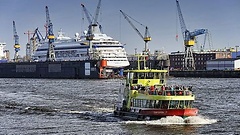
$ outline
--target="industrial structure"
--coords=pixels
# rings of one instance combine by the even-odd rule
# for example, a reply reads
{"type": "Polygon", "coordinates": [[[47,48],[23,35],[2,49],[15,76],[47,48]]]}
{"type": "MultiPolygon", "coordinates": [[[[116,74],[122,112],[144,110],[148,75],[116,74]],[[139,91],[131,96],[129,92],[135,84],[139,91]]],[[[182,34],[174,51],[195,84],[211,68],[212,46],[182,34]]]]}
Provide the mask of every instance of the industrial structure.
{"type": "Polygon", "coordinates": [[[195,65],[193,53],[193,47],[195,43],[195,40],[196,36],[207,33],[207,29],[197,29],[192,32],[189,31],[186,27],[181,10],[178,0],[176,0],[178,14],[181,27],[181,29],[183,36],[185,49],[183,61],[183,70],[195,70],[195,65]]]}
{"type": "Polygon", "coordinates": [[[13,21],[13,27],[14,39],[15,43],[14,46],[15,52],[14,57],[14,61],[17,62],[19,58],[19,54],[18,53],[20,50],[19,37],[17,33],[16,28],[15,21],[13,21]]]}
{"type": "Polygon", "coordinates": [[[34,35],[34,32],[29,30],[23,34],[26,34],[28,37],[28,41],[26,45],[26,55],[25,60],[27,61],[31,61],[31,54],[32,50],[31,52],[31,46],[30,41],[31,43],[31,37],[30,37],[33,33],[34,35]]]}
{"type": "Polygon", "coordinates": [[[121,10],[120,11],[124,17],[129,23],[132,27],[143,40],[144,40],[145,44],[144,50],[143,53],[145,55],[149,55],[150,53],[149,49],[148,48],[148,42],[152,40],[151,39],[148,29],[148,27],[142,24],[131,17],[125,13],[121,10]],[[133,26],[133,24],[130,19],[131,19],[140,24],[140,25],[145,27],[145,35],[143,36],[135,26],[134,24],[133,26]]]}
{"type": "Polygon", "coordinates": [[[94,33],[95,33],[100,29],[101,32],[101,25],[98,24],[98,18],[100,10],[101,2],[101,0],[99,0],[95,14],[95,16],[91,19],[89,14],[90,14],[89,12],[86,8],[84,4],[81,4],[81,5],[86,16],[89,23],[87,34],[86,38],[89,42],[90,47],[89,52],[90,55],[93,55],[92,52],[93,54],[92,49],[92,45],[91,41],[93,40],[94,36],[93,32],[94,33]],[[97,28],[98,27],[100,28],[97,28]]]}
{"type": "MultiPolygon", "coordinates": [[[[223,49],[221,50],[213,50],[201,52],[202,51],[194,51],[193,54],[194,59],[196,67],[195,69],[198,70],[206,70],[207,68],[207,61],[210,61],[216,59],[227,59],[232,58],[232,54],[231,49],[223,49]]],[[[171,52],[173,53],[169,54],[170,62],[170,70],[174,70],[177,71],[182,70],[183,66],[182,59],[184,59],[184,52],[171,52]]]]}
{"type": "Polygon", "coordinates": [[[30,40],[30,45],[31,49],[30,47],[31,53],[30,52],[31,56],[32,58],[32,56],[35,52],[37,49],[38,45],[40,42],[44,42],[45,40],[45,39],[42,35],[38,28],[37,27],[34,31],[34,33],[31,39],[30,40]]]}
{"type": "Polygon", "coordinates": [[[47,61],[55,61],[55,55],[54,46],[53,41],[54,43],[54,37],[55,39],[53,32],[53,25],[50,19],[49,11],[47,5],[46,8],[46,22],[47,30],[47,34],[46,36],[48,40],[49,48],[47,54],[47,61]]]}

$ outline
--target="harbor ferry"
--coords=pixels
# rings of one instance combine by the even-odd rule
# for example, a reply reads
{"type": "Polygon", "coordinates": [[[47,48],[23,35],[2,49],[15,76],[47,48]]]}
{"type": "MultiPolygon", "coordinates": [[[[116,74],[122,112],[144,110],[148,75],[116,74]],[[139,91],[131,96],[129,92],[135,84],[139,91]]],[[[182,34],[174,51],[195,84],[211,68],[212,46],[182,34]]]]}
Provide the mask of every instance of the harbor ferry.
{"type": "Polygon", "coordinates": [[[146,67],[146,56],[142,55],[138,55],[138,69],[133,69],[125,71],[126,73],[126,80],[122,83],[120,88],[117,102],[114,108],[114,115],[120,117],[124,119],[137,120],[152,120],[157,119],[168,116],[178,116],[182,117],[195,116],[198,114],[198,109],[193,107],[193,101],[195,100],[195,96],[192,92],[192,87],[176,86],[178,85],[172,86],[168,86],[166,83],[166,79],[168,70],[158,69],[151,69],[146,67]]]}

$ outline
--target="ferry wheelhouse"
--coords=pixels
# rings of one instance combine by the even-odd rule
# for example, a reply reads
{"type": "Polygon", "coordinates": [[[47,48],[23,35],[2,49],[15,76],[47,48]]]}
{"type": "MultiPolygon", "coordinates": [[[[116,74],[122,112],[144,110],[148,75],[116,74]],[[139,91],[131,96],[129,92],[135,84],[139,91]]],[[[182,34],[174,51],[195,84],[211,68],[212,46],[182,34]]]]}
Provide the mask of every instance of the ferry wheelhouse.
{"type": "Polygon", "coordinates": [[[117,104],[115,105],[114,114],[123,118],[130,119],[144,120],[145,119],[157,119],[162,117],[171,116],[182,116],[180,117],[196,116],[198,112],[198,108],[193,108],[193,101],[195,100],[195,96],[192,92],[192,87],[174,86],[167,86],[166,83],[167,70],[148,69],[144,65],[144,69],[140,69],[140,64],[142,57],[144,57],[143,61],[145,64],[145,56],[140,56],[138,58],[139,63],[137,64],[139,65],[138,69],[132,70],[126,70],[127,74],[126,81],[122,83],[119,92],[117,104]]]}

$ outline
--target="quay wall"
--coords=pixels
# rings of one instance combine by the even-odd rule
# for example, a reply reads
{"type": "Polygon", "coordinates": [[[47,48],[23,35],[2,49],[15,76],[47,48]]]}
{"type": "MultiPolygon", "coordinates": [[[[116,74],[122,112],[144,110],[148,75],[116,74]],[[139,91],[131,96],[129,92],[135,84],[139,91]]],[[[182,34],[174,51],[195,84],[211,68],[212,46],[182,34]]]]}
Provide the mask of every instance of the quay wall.
{"type": "Polygon", "coordinates": [[[169,71],[169,76],[176,77],[193,77],[210,78],[240,78],[240,71],[230,70],[203,70],[199,71],[197,70],[195,71],[169,71]]]}

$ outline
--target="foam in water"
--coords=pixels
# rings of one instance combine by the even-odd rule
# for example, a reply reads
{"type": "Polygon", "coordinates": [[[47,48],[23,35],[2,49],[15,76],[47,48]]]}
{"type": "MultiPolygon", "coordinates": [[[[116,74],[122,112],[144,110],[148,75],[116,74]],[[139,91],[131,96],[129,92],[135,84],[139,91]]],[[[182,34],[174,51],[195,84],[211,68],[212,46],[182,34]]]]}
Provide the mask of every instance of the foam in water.
{"type": "Polygon", "coordinates": [[[98,112],[113,112],[114,111],[113,108],[93,108],[98,112]]]}
{"type": "Polygon", "coordinates": [[[123,123],[128,124],[137,124],[154,125],[170,125],[174,124],[185,125],[204,124],[212,124],[217,122],[217,120],[216,119],[212,119],[206,118],[202,116],[191,116],[184,119],[182,117],[176,116],[169,116],[162,118],[158,120],[144,121],[126,121],[123,123]]]}

